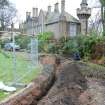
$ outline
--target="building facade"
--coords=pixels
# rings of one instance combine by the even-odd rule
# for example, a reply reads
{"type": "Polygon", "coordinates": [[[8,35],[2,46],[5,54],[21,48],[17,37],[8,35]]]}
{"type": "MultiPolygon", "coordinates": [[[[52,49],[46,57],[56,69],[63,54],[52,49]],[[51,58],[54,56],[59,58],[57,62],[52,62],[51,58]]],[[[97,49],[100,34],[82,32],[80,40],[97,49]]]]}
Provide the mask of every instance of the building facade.
{"type": "MultiPolygon", "coordinates": [[[[59,10],[59,3],[56,3],[54,9],[54,10],[53,12],[51,6],[48,6],[48,10],[46,11],[40,10],[39,15],[38,12],[38,8],[33,8],[32,12],[32,16],[31,17],[31,12],[26,12],[26,21],[21,24],[20,27],[21,31],[25,34],[30,35],[38,35],[38,34],[43,32],[47,32],[49,31],[54,33],[54,37],[57,39],[58,39],[63,36],[66,37],[71,36],[75,36],[81,33],[82,27],[85,25],[81,24],[85,22],[87,23],[88,18],[86,21],[82,21],[81,17],[79,15],[79,9],[77,9],[77,14],[80,20],[79,20],[75,18],[71,15],[65,11],[65,0],[61,0],[61,10],[59,10]]],[[[81,7],[84,4],[84,0],[82,0],[81,7]]],[[[86,17],[85,15],[82,16],[86,17]]],[[[80,8],[83,9],[85,8],[80,8]]],[[[82,15],[82,12],[81,13],[82,15]]],[[[87,26],[86,27],[87,29],[87,26]]]]}
{"type": "Polygon", "coordinates": [[[80,3],[81,8],[78,8],[77,11],[77,15],[80,21],[81,25],[81,32],[83,35],[87,35],[88,31],[88,20],[91,15],[91,8],[88,8],[88,5],[87,0],[82,0],[81,5],[80,3]]]}

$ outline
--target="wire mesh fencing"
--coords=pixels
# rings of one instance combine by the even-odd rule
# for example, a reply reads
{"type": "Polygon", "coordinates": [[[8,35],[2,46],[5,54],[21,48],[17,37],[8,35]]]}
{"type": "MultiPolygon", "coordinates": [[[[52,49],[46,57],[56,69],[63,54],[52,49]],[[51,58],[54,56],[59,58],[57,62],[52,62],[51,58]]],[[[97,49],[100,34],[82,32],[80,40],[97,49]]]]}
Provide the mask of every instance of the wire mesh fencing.
{"type": "Polygon", "coordinates": [[[4,46],[0,51],[0,81],[4,82],[4,83],[9,85],[14,84],[26,84],[28,83],[38,75],[41,71],[41,69],[39,65],[38,56],[39,55],[38,52],[38,40],[36,38],[30,37],[29,37],[28,41],[24,42],[24,38],[26,37],[22,36],[23,37],[23,41],[21,38],[22,37],[15,39],[17,38],[12,37],[12,41],[4,44],[4,46]],[[19,41],[20,39],[20,43],[18,43],[19,41]],[[13,43],[13,47],[12,45],[13,43]]]}

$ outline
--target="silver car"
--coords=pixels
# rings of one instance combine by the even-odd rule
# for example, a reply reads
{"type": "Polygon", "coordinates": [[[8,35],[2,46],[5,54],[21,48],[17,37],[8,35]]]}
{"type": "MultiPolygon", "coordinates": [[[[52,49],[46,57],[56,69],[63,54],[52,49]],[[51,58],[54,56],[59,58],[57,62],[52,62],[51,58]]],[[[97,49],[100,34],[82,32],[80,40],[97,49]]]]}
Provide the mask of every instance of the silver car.
{"type": "Polygon", "coordinates": [[[16,43],[7,43],[4,45],[4,49],[9,51],[13,50],[13,48],[16,50],[20,50],[20,46],[15,44],[16,43]]]}

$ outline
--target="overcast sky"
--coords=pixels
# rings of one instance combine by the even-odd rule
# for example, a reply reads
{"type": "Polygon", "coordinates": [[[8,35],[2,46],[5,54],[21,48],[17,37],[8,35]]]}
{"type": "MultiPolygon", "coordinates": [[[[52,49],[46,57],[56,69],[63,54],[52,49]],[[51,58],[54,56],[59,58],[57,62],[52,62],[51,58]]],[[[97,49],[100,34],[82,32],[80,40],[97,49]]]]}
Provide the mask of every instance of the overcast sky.
{"type": "MultiPolygon", "coordinates": [[[[52,11],[54,7],[54,4],[57,2],[59,2],[60,5],[59,6],[61,5],[61,0],[9,0],[13,3],[14,3],[18,11],[18,14],[19,20],[24,20],[26,15],[25,12],[26,14],[26,10],[27,11],[31,12],[32,11],[32,7],[38,7],[40,10],[42,7],[43,10],[47,10],[47,6],[50,5],[52,6],[52,11]]],[[[70,13],[71,14],[76,17],[76,9],[80,7],[80,4],[82,0],[65,0],[66,2],[66,11],[70,13]]],[[[91,7],[96,4],[96,0],[88,0],[89,6],[91,7]]]]}

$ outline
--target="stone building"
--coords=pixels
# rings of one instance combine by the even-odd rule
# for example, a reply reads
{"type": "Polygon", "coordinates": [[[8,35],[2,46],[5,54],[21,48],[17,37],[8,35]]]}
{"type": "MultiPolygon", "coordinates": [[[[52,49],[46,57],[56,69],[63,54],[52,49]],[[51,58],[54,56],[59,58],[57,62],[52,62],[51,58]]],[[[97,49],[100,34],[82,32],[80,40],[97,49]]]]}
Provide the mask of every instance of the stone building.
{"type": "Polygon", "coordinates": [[[39,15],[38,12],[38,8],[33,8],[32,12],[33,12],[31,17],[31,12],[26,12],[26,21],[20,25],[20,27],[21,31],[25,34],[32,35],[37,35],[42,32],[47,32],[49,31],[54,33],[54,37],[57,39],[58,39],[63,36],[67,37],[68,36],[75,36],[79,34],[81,33],[79,32],[85,33],[84,31],[88,32],[87,31],[87,23],[89,22],[87,22],[90,15],[90,10],[87,6],[87,2],[86,0],[82,0],[81,7],[81,9],[77,9],[77,14],[80,20],[77,19],[65,11],[65,0],[61,0],[61,10],[59,10],[59,3],[56,3],[54,9],[54,10],[53,12],[51,6],[48,6],[48,10],[46,11],[40,10],[39,15]],[[89,17],[88,15],[87,11],[88,13],[89,11],[89,17]]]}
{"type": "Polygon", "coordinates": [[[81,4],[81,8],[78,8],[77,11],[77,15],[79,18],[81,25],[81,32],[83,35],[87,35],[88,31],[88,20],[91,15],[91,8],[88,8],[88,5],[87,0],[82,0],[81,4]]]}

